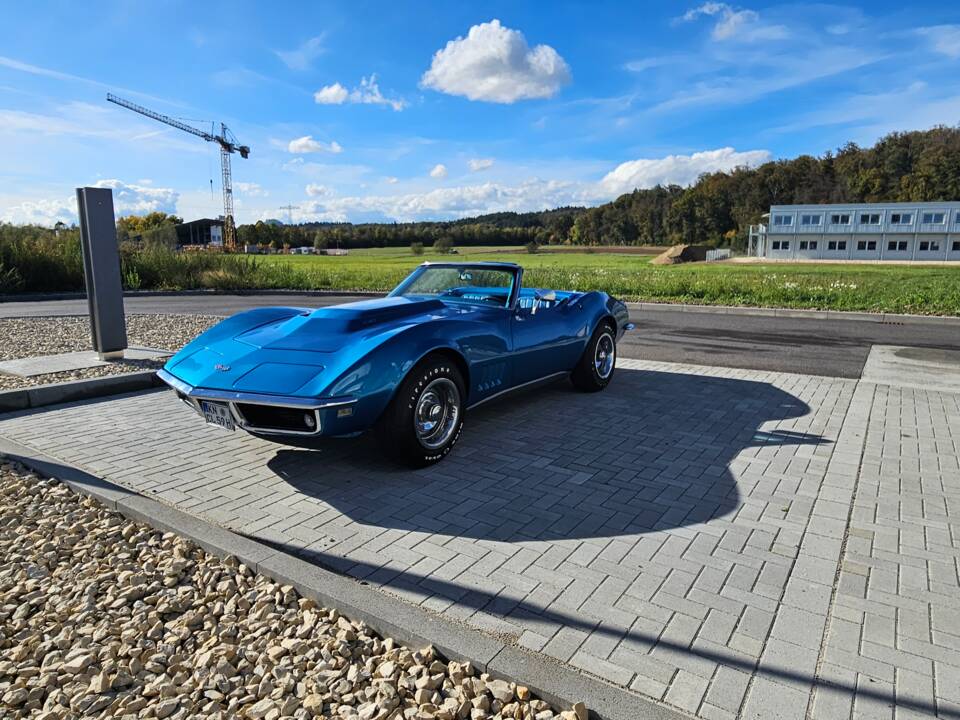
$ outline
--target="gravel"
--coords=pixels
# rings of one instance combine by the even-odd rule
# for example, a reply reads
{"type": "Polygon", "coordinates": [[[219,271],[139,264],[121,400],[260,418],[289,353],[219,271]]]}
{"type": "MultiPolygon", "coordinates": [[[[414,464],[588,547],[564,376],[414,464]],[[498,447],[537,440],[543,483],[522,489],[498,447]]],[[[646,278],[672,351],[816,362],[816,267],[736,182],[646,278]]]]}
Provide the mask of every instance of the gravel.
{"type": "Polygon", "coordinates": [[[587,720],[583,703],[561,712],[534,698],[525,687],[477,673],[470,663],[444,662],[430,647],[414,650],[377,636],[370,628],[299,596],[292,587],[279,585],[230,558],[219,560],[179,537],[126,519],[54,480],[39,477],[16,464],[0,459],[0,676],[0,717],[37,719],[122,718],[301,720],[316,718],[344,720],[587,720]]]}
{"type": "MultiPolygon", "coordinates": [[[[88,317],[69,316],[63,317],[24,318],[0,319],[0,361],[35,356],[55,354],[91,349],[91,337],[88,317]]],[[[213,316],[152,314],[148,315],[128,315],[126,319],[129,344],[176,351],[222,318],[213,316]]],[[[11,375],[0,374],[0,390],[13,389],[59,382],[133,372],[162,366],[162,362],[146,360],[139,361],[126,360],[99,367],[23,378],[11,375]]]]}

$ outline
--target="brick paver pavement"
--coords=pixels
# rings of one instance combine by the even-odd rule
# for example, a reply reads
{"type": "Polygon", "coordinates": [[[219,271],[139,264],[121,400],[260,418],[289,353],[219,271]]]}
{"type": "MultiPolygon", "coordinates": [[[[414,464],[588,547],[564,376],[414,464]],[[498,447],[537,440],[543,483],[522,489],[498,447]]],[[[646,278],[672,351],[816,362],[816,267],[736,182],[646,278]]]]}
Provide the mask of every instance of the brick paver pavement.
{"type": "Polygon", "coordinates": [[[960,395],[894,388],[854,380],[623,360],[607,392],[584,396],[561,383],[472,412],[456,453],[434,468],[408,473],[379,458],[369,439],[332,441],[320,451],[293,449],[205,426],[169,393],[154,392],[9,416],[0,421],[0,434],[235,530],[277,545],[401,597],[705,718],[859,718],[960,717],[960,530],[960,395]]]}

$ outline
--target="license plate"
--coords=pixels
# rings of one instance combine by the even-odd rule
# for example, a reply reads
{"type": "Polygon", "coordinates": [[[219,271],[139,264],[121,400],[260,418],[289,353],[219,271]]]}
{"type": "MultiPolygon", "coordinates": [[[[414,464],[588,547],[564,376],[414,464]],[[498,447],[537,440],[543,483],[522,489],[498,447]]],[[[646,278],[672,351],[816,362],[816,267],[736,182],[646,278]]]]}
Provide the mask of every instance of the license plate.
{"type": "Polygon", "coordinates": [[[229,431],[235,430],[235,425],[228,406],[225,404],[208,401],[201,401],[201,407],[205,420],[209,424],[214,425],[229,431]]]}

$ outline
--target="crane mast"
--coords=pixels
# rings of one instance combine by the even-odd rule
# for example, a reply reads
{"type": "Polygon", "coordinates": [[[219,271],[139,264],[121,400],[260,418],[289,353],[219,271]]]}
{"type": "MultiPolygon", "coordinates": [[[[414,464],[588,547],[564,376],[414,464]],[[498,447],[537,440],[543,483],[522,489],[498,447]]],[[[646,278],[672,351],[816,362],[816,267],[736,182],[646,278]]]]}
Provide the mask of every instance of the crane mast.
{"type": "Polygon", "coordinates": [[[236,228],[233,215],[234,209],[232,183],[231,154],[238,152],[243,159],[248,158],[250,151],[249,146],[239,144],[225,124],[221,122],[219,135],[200,129],[175,118],[162,114],[108,93],[106,99],[110,102],[183,131],[199,137],[208,142],[216,142],[220,148],[224,213],[224,248],[230,251],[236,250],[236,228]]]}

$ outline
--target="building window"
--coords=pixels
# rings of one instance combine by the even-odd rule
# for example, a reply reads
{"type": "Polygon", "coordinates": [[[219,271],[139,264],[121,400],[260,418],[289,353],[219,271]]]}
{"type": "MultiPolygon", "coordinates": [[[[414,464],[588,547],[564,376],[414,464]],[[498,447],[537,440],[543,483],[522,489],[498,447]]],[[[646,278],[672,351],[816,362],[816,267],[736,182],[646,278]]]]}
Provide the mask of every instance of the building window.
{"type": "Polygon", "coordinates": [[[802,252],[803,251],[808,249],[808,241],[800,241],[799,244],[799,248],[802,252]]]}
{"type": "Polygon", "coordinates": [[[926,224],[943,225],[945,218],[945,214],[942,212],[925,212],[922,217],[922,223],[926,224]]]}
{"type": "Polygon", "coordinates": [[[868,241],[867,244],[867,250],[870,251],[876,251],[877,247],[877,242],[875,241],[868,241]]]}
{"type": "Polygon", "coordinates": [[[888,250],[890,251],[903,252],[907,250],[908,241],[888,241],[888,250]]]}
{"type": "Polygon", "coordinates": [[[921,241],[919,244],[919,251],[928,251],[930,243],[927,241],[921,241]]]}
{"type": "Polygon", "coordinates": [[[952,246],[952,251],[955,252],[960,252],[960,241],[953,241],[952,246]]]}
{"type": "Polygon", "coordinates": [[[827,250],[830,251],[835,251],[837,248],[837,242],[835,241],[828,241],[828,245],[827,250]]]}
{"type": "Polygon", "coordinates": [[[782,250],[786,251],[790,249],[790,242],[785,240],[781,242],[781,250],[782,250]]]}
{"type": "Polygon", "coordinates": [[[849,225],[851,216],[847,213],[837,213],[831,215],[831,225],[849,225]]]}
{"type": "Polygon", "coordinates": [[[840,251],[845,251],[847,248],[847,242],[845,241],[839,241],[838,244],[838,248],[836,248],[840,251]]]}
{"type": "Polygon", "coordinates": [[[780,241],[772,241],[771,245],[771,249],[775,251],[780,249],[780,245],[781,245],[780,241]]]}
{"type": "Polygon", "coordinates": [[[792,226],[793,222],[793,216],[789,215],[774,215],[773,220],[773,224],[776,226],[792,226]]]}
{"type": "Polygon", "coordinates": [[[867,247],[867,245],[866,241],[858,241],[857,246],[857,250],[860,251],[865,251],[867,247]]]}
{"type": "Polygon", "coordinates": [[[912,213],[892,213],[890,217],[890,225],[908,225],[912,224],[912,213]]]}
{"type": "Polygon", "coordinates": [[[821,226],[822,216],[818,214],[806,214],[801,216],[801,225],[808,226],[821,226]]]}
{"type": "Polygon", "coordinates": [[[930,244],[930,251],[936,252],[940,250],[939,242],[935,241],[931,241],[930,244]]]}
{"type": "Polygon", "coordinates": [[[860,215],[860,225],[880,225],[880,213],[864,213],[860,215]]]}
{"type": "Polygon", "coordinates": [[[812,250],[816,250],[818,246],[818,241],[810,241],[809,244],[809,249],[812,250]]]}
{"type": "Polygon", "coordinates": [[[888,251],[896,251],[897,247],[897,242],[895,241],[889,241],[888,244],[888,251]]]}

